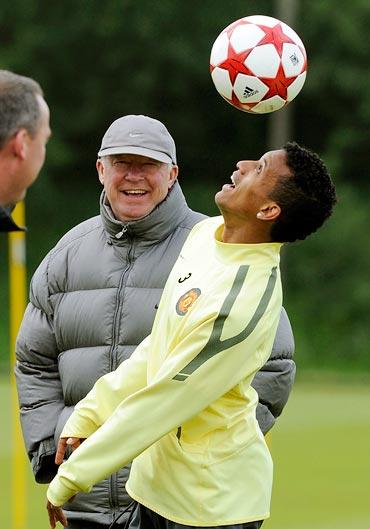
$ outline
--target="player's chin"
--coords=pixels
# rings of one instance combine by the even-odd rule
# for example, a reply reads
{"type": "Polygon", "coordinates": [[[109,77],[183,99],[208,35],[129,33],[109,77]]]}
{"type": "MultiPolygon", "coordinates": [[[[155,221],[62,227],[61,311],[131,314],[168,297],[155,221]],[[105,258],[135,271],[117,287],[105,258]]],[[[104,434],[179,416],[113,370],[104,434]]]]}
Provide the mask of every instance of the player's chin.
{"type": "Polygon", "coordinates": [[[215,202],[218,208],[221,210],[223,205],[227,202],[227,192],[224,191],[224,189],[222,189],[216,193],[215,198],[215,202]]]}
{"type": "Polygon", "coordinates": [[[222,190],[218,191],[215,195],[215,202],[218,206],[220,200],[222,200],[222,190]]]}
{"type": "Polygon", "coordinates": [[[233,190],[234,188],[234,186],[228,184],[224,184],[222,187],[222,189],[217,192],[215,196],[216,205],[217,204],[223,201],[227,199],[227,198],[233,190]]]}

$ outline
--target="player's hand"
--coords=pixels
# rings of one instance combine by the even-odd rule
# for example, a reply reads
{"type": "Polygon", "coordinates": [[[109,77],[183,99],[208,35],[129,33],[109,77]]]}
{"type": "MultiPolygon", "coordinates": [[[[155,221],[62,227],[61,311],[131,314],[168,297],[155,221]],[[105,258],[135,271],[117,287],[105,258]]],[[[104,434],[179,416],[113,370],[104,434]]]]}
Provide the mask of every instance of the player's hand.
{"type": "Polygon", "coordinates": [[[71,447],[72,451],[72,452],[78,448],[83,441],[85,439],[74,437],[62,438],[62,436],[59,440],[56,454],[55,459],[55,464],[60,465],[63,461],[67,447],[71,447]]]}
{"type": "Polygon", "coordinates": [[[56,523],[59,521],[63,526],[63,527],[67,527],[68,526],[68,522],[66,517],[62,509],[62,507],[57,507],[50,503],[49,499],[46,506],[48,512],[50,527],[53,529],[56,527],[56,523]]]}

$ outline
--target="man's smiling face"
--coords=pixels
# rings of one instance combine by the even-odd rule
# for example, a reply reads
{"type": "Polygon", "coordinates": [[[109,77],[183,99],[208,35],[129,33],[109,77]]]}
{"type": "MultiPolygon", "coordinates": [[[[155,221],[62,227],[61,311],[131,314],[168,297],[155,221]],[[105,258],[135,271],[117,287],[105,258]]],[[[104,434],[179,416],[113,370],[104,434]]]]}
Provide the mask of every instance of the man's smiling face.
{"type": "Polygon", "coordinates": [[[175,182],[178,172],[178,167],[173,165],[161,162],[148,157],[132,154],[118,154],[105,156],[97,161],[97,168],[100,181],[103,185],[112,210],[118,221],[129,221],[145,217],[161,202],[166,198],[169,190],[175,182]]]}

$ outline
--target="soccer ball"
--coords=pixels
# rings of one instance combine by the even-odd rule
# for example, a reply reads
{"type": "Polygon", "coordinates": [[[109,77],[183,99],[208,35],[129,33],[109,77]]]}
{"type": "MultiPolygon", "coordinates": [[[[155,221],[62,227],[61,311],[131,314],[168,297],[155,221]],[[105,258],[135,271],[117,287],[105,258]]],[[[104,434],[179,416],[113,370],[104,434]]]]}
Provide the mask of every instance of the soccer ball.
{"type": "Polygon", "coordinates": [[[269,16],[257,15],[242,18],[231,24],[222,31],[213,44],[210,60],[210,68],[212,79],[217,90],[224,99],[238,109],[246,112],[259,114],[273,112],[283,107],[295,98],[302,88],[306,79],[307,59],[305,48],[299,36],[287,24],[269,16]]]}

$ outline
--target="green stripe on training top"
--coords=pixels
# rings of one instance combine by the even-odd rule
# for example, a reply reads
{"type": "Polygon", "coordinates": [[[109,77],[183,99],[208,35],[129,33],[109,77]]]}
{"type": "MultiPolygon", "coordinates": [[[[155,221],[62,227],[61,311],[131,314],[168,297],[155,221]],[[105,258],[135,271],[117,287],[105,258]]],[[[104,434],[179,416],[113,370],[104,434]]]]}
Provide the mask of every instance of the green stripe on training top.
{"type": "Polygon", "coordinates": [[[266,310],[270,300],[276,283],[277,275],[277,267],[273,267],[264,292],[253,316],[244,329],[238,334],[222,341],[220,340],[225,322],[243,286],[249,267],[248,265],[241,265],[238,270],[232,286],[228,294],[214,323],[211,335],[206,345],[193,360],[186,365],[181,372],[176,375],[173,379],[183,381],[189,376],[205,362],[215,355],[245,340],[252,332],[266,310]]]}

